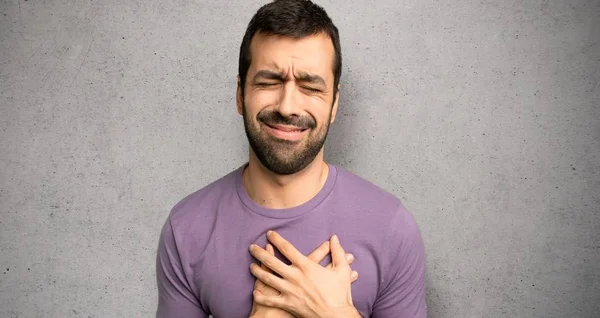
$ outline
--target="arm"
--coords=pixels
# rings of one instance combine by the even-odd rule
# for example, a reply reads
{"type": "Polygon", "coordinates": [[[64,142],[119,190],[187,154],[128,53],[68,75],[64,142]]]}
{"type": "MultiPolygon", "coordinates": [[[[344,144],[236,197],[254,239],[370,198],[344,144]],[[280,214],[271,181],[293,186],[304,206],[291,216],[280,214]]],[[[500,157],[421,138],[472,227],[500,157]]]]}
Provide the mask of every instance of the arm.
{"type": "Polygon", "coordinates": [[[425,297],[425,254],[421,234],[413,217],[401,204],[399,209],[390,222],[391,226],[387,241],[388,247],[382,251],[390,258],[385,261],[383,271],[384,282],[381,286],[373,307],[372,318],[389,318],[394,317],[427,318],[427,309],[425,297]]]}
{"type": "Polygon", "coordinates": [[[208,318],[208,314],[203,310],[197,298],[193,292],[186,278],[181,262],[173,231],[171,225],[171,221],[169,217],[163,227],[160,236],[157,253],[156,266],[156,273],[158,293],[158,307],[156,313],[156,318],[169,318],[173,317],[186,318],[208,318]]]}

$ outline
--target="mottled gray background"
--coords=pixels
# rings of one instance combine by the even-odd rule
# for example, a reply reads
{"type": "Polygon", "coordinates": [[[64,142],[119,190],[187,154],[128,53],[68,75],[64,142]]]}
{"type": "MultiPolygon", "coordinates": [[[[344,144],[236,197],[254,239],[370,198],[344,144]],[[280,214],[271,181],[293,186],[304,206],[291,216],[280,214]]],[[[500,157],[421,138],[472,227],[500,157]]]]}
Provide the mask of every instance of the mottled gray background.
{"type": "MultiPolygon", "coordinates": [[[[600,1],[355,0],[351,1],[320,1],[340,28],[344,59],[340,112],[328,142],[326,157],[399,196],[418,220],[426,244],[430,317],[599,317],[600,294],[600,1]]],[[[154,263],[159,231],[171,207],[182,197],[240,166],[247,158],[247,142],[234,100],[239,45],[248,20],[264,1],[173,1],[1,0],[0,5],[0,263],[0,317],[152,317],[156,306],[154,263]]]]}

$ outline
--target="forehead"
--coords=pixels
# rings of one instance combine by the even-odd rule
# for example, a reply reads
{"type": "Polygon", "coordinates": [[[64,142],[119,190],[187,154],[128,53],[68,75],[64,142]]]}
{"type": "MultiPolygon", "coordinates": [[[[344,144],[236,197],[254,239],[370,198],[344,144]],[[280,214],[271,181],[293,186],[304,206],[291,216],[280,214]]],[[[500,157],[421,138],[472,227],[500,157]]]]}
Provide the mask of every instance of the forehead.
{"type": "Polygon", "coordinates": [[[251,42],[250,49],[252,59],[249,72],[253,73],[264,69],[282,71],[286,72],[291,69],[295,72],[305,72],[319,75],[327,79],[333,79],[333,68],[335,52],[332,42],[328,35],[321,33],[298,39],[261,33],[257,33],[253,38],[251,42]]]}

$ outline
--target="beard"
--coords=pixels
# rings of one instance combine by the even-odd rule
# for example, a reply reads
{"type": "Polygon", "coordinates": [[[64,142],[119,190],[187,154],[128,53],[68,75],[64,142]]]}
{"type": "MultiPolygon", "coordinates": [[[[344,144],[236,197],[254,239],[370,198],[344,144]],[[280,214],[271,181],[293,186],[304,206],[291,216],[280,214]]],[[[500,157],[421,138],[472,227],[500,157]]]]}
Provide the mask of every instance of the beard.
{"type": "Polygon", "coordinates": [[[309,165],[319,153],[325,142],[329,129],[332,111],[322,127],[317,127],[316,122],[313,118],[308,116],[300,117],[284,117],[280,113],[273,111],[261,111],[254,120],[249,117],[246,111],[246,106],[243,104],[243,116],[245,131],[250,145],[257,158],[266,168],[274,173],[281,175],[289,175],[300,171],[309,165]],[[261,124],[271,126],[279,124],[294,126],[303,129],[309,129],[308,133],[303,139],[296,141],[278,139],[271,135],[261,128],[261,124]]]}

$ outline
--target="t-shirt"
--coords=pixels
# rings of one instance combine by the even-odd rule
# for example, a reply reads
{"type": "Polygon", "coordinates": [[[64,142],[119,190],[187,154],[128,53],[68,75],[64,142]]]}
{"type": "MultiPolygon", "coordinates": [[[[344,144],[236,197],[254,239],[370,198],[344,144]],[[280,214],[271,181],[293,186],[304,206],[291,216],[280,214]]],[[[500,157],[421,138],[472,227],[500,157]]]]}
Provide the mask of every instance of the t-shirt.
{"type": "MultiPolygon", "coordinates": [[[[419,229],[413,217],[395,196],[339,166],[329,164],[329,173],[321,190],[310,200],[298,206],[284,209],[271,209],[263,207],[250,198],[242,184],[242,173],[248,163],[182,199],[172,209],[162,229],[158,246],[156,268],[158,295],[157,317],[199,318],[211,315],[216,318],[247,318],[252,307],[255,278],[248,269],[251,262],[258,263],[247,248],[253,243],[265,248],[267,230],[275,230],[306,256],[336,233],[345,252],[355,255],[351,268],[359,273],[359,278],[351,286],[353,304],[363,317],[410,318],[426,317],[425,286],[425,264],[424,249],[419,229]]],[[[289,265],[288,260],[275,249],[278,258],[289,265]]],[[[332,261],[329,254],[321,264],[325,266],[332,261]]]]}

